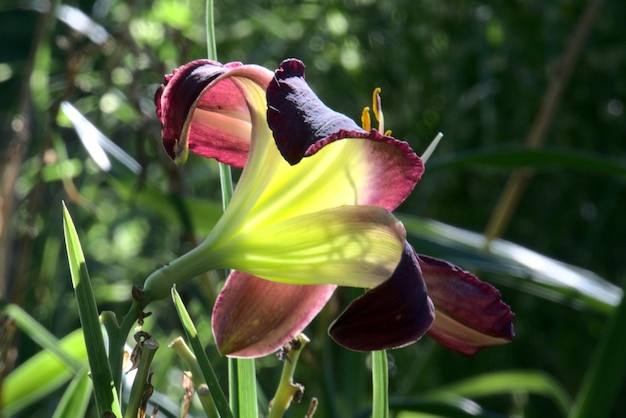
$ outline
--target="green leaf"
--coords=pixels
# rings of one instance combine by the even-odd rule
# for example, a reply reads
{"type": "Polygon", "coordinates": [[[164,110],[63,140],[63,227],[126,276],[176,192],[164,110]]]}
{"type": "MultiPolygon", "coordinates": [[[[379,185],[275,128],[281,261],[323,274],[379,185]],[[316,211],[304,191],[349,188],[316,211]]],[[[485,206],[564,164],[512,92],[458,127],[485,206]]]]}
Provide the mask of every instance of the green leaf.
{"type": "Polygon", "coordinates": [[[623,386],[626,373],[626,335],[624,331],[626,324],[626,304],[623,300],[610,321],[596,351],[577,395],[575,403],[568,417],[573,418],[583,418],[587,417],[602,418],[609,417],[615,406],[619,391],[623,386]]]}
{"type": "Polygon", "coordinates": [[[59,340],[55,337],[46,329],[19,306],[14,304],[9,304],[0,300],[0,311],[14,319],[16,324],[22,331],[43,348],[51,352],[71,370],[77,372],[83,367],[83,363],[74,358],[66,353],[60,345],[59,340]]]}
{"type": "Polygon", "coordinates": [[[84,335],[94,389],[96,401],[100,417],[106,411],[112,411],[117,417],[121,417],[121,410],[108,359],[97,308],[85,262],[84,256],[77,233],[67,208],[64,203],[64,231],[71,276],[76,295],[80,319],[84,335]]]}
{"type": "MultiPolygon", "coordinates": [[[[491,418],[500,417],[504,418],[504,415],[499,415],[485,410],[478,404],[474,401],[448,392],[434,392],[417,397],[392,397],[389,403],[390,409],[397,412],[396,417],[415,418],[437,417],[448,418],[473,418],[478,417],[491,418]]],[[[368,418],[372,415],[370,410],[360,412],[357,416],[359,418],[368,418]]]]}
{"type": "Polygon", "coordinates": [[[204,379],[214,400],[218,412],[222,418],[234,418],[229,406],[227,400],[216,376],[213,368],[204,350],[203,345],[200,340],[196,329],[175,287],[173,287],[171,291],[174,304],[192,349],[200,367],[204,379]]]}
{"type": "Polygon", "coordinates": [[[6,416],[14,416],[27,407],[47,396],[69,380],[73,376],[79,375],[81,370],[87,368],[87,355],[82,332],[80,328],[60,340],[54,350],[46,349],[32,357],[9,374],[3,383],[0,403],[6,416]],[[76,369],[71,368],[68,364],[79,365],[76,369]]]}
{"type": "Polygon", "coordinates": [[[571,406],[572,402],[569,396],[562,386],[554,379],[543,372],[531,371],[506,371],[481,375],[469,378],[459,382],[437,389],[437,391],[452,393],[459,396],[470,398],[517,393],[515,392],[523,392],[541,395],[545,396],[551,399],[560,407],[564,414],[567,414],[571,406]]]}
{"type": "Polygon", "coordinates": [[[398,218],[403,221],[411,242],[418,251],[434,256],[442,257],[467,269],[492,273],[497,277],[509,277],[509,285],[544,297],[574,304],[607,313],[612,312],[622,299],[622,290],[594,273],[553,259],[516,244],[500,239],[495,240],[488,244],[486,239],[483,235],[432,220],[397,214],[398,218]]]}
{"type": "Polygon", "coordinates": [[[591,172],[601,175],[626,178],[626,165],[617,161],[613,161],[610,157],[571,150],[562,150],[546,149],[534,150],[523,148],[483,148],[479,150],[460,153],[448,157],[431,159],[427,168],[429,172],[446,169],[463,168],[473,166],[483,166],[510,170],[524,168],[542,169],[563,168],[591,172]]]}
{"type": "Polygon", "coordinates": [[[74,377],[67,388],[52,418],[79,417],[84,416],[90,401],[92,393],[92,384],[88,372],[88,368],[87,365],[78,373],[74,377]]]}

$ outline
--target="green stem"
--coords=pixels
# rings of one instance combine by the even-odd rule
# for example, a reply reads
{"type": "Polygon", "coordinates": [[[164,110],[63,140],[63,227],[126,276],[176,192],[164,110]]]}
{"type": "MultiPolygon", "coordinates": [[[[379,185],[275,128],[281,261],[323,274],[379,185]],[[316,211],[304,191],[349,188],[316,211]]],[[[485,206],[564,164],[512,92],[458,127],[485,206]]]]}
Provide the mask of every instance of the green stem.
{"type": "Polygon", "coordinates": [[[372,371],[373,397],[372,416],[378,418],[389,418],[388,397],[388,363],[386,351],[385,350],[372,352],[372,371]]]}
{"type": "Polygon", "coordinates": [[[626,373],[626,335],[623,330],[626,324],[626,302],[623,296],[621,302],[610,321],[603,337],[599,344],[576,399],[574,405],[569,414],[569,418],[582,418],[589,417],[600,418],[609,417],[614,407],[618,390],[622,387],[626,373]]]}
{"type": "Polygon", "coordinates": [[[238,390],[239,406],[240,418],[257,418],[258,416],[257,396],[256,385],[256,376],[255,363],[254,359],[237,359],[238,390]]]}
{"type": "Polygon", "coordinates": [[[149,385],[150,365],[159,346],[156,340],[149,338],[144,341],[139,343],[141,347],[141,351],[138,369],[132,386],[126,411],[125,410],[124,418],[134,418],[139,416],[138,411],[142,408],[146,408],[147,400],[145,394],[151,394],[152,390],[150,389],[146,392],[146,386],[149,385]]]}
{"type": "MultiPolygon", "coordinates": [[[[256,418],[258,415],[257,410],[256,389],[255,364],[253,359],[238,359],[234,361],[237,363],[237,383],[238,396],[234,396],[231,391],[231,409],[234,411],[241,411],[243,417],[251,417],[256,418]],[[235,399],[238,399],[239,405],[236,405],[235,399]]],[[[206,0],[206,14],[207,22],[206,27],[207,49],[207,57],[212,60],[217,60],[217,54],[214,25],[213,0],[206,0]]],[[[229,166],[219,162],[219,167],[222,197],[224,211],[230,202],[233,192],[233,183],[231,170],[229,166]]],[[[236,373],[232,370],[234,362],[229,359],[229,376],[233,376],[236,373]]]]}
{"type": "Polygon", "coordinates": [[[116,334],[110,336],[111,339],[109,343],[109,360],[112,372],[114,384],[117,389],[118,396],[121,396],[121,383],[123,368],[124,351],[126,340],[133,327],[133,326],[138,319],[142,310],[141,302],[137,300],[134,300],[129,311],[123,319],[116,334]]]}
{"type": "Polygon", "coordinates": [[[293,348],[287,352],[284,360],[284,364],[278,388],[272,401],[268,418],[279,418],[283,416],[294,398],[302,395],[303,387],[298,384],[294,384],[293,379],[298,360],[303,348],[310,340],[303,334],[299,334],[291,344],[293,348]]]}
{"type": "Polygon", "coordinates": [[[175,351],[184,362],[191,373],[191,378],[197,395],[203,407],[204,411],[208,418],[218,418],[218,415],[216,407],[207,385],[202,377],[203,373],[196,357],[184,341],[182,337],[178,337],[169,344],[169,347],[175,350],[175,351]]]}
{"type": "Polygon", "coordinates": [[[228,372],[229,394],[229,404],[230,408],[235,416],[240,416],[239,405],[239,400],[238,395],[239,391],[238,378],[238,360],[234,358],[228,358],[228,372]]]}
{"type": "Polygon", "coordinates": [[[213,0],[206,0],[206,17],[207,21],[206,28],[207,50],[207,58],[213,60],[217,60],[217,54],[216,47],[214,26],[213,5],[213,0]]]}

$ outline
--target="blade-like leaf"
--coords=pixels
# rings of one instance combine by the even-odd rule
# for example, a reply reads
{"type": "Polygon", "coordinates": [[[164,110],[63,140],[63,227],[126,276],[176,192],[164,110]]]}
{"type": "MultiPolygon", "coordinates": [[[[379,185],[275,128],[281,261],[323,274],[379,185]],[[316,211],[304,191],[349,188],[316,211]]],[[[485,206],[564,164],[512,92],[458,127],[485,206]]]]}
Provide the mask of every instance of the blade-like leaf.
{"type": "Polygon", "coordinates": [[[94,385],[94,391],[100,417],[106,411],[112,411],[116,416],[121,417],[120,406],[110,367],[106,350],[97,308],[85,262],[84,255],[73,222],[65,205],[63,205],[64,215],[64,232],[72,281],[76,296],[80,319],[85,339],[91,373],[94,385]]]}
{"type": "Polygon", "coordinates": [[[78,361],[64,351],[60,345],[59,340],[55,337],[44,327],[20,307],[14,304],[9,304],[0,300],[0,311],[14,319],[16,324],[23,332],[40,345],[40,346],[54,355],[67,366],[67,368],[77,373],[83,366],[82,362],[78,361]]]}
{"type": "Polygon", "coordinates": [[[66,116],[70,119],[83,145],[94,161],[100,169],[107,172],[111,170],[112,165],[108,157],[109,155],[119,162],[132,173],[137,174],[141,173],[141,167],[139,163],[107,137],[94,125],[90,122],[73,106],[68,102],[61,102],[61,109],[66,116]]]}
{"type": "MultiPolygon", "coordinates": [[[[389,403],[390,409],[397,412],[396,417],[417,418],[431,418],[435,417],[448,418],[504,418],[506,416],[487,411],[474,401],[449,392],[437,392],[423,395],[416,397],[392,397],[389,403]]],[[[356,415],[357,418],[367,418],[372,416],[370,410],[364,410],[356,415]]]]}
{"type": "Polygon", "coordinates": [[[594,273],[550,258],[516,244],[500,239],[492,241],[488,246],[487,241],[483,235],[431,220],[405,215],[398,215],[405,225],[409,239],[418,252],[423,252],[433,256],[439,256],[469,269],[507,276],[514,279],[513,285],[549,297],[553,297],[607,313],[612,312],[622,299],[622,290],[594,273]]]}
{"type": "Polygon", "coordinates": [[[42,399],[64,384],[81,370],[87,366],[87,357],[82,330],[76,330],[59,341],[55,351],[45,349],[32,357],[9,374],[3,383],[0,403],[6,416],[16,416],[25,408],[42,399]],[[72,359],[68,363],[80,365],[77,369],[71,369],[60,357],[72,359]],[[62,357],[58,355],[57,351],[62,352],[62,357]]]}
{"type": "Polygon", "coordinates": [[[626,165],[614,160],[607,156],[596,155],[572,150],[564,150],[544,149],[534,150],[522,148],[512,148],[483,148],[477,151],[464,152],[447,157],[431,159],[428,166],[428,172],[445,169],[462,168],[473,166],[483,166],[507,169],[507,170],[524,168],[543,169],[556,167],[589,172],[601,175],[626,178],[626,165]]]}
{"type": "Polygon", "coordinates": [[[543,372],[531,371],[504,371],[476,376],[464,380],[438,389],[437,391],[452,393],[462,397],[472,398],[505,394],[511,394],[517,392],[523,392],[541,395],[545,396],[551,399],[560,407],[564,414],[567,414],[571,406],[572,402],[569,396],[562,386],[554,379],[543,372]]]}
{"type": "Polygon", "coordinates": [[[176,289],[172,288],[172,297],[178,314],[192,349],[196,357],[206,383],[215,402],[215,406],[222,418],[233,418],[233,415],[229,407],[228,402],[221,387],[209,360],[200,341],[195,327],[176,289]]]}
{"type": "Polygon", "coordinates": [[[624,330],[626,323],[626,304],[623,300],[610,321],[597,348],[592,361],[586,372],[585,378],[578,392],[574,406],[570,409],[569,418],[583,418],[591,416],[595,418],[602,418],[609,417],[619,399],[620,390],[623,386],[626,375],[626,337],[624,330]]]}
{"type": "Polygon", "coordinates": [[[88,368],[86,366],[77,374],[76,374],[67,388],[52,418],[79,417],[84,416],[90,401],[92,393],[92,384],[88,372],[88,368]]]}

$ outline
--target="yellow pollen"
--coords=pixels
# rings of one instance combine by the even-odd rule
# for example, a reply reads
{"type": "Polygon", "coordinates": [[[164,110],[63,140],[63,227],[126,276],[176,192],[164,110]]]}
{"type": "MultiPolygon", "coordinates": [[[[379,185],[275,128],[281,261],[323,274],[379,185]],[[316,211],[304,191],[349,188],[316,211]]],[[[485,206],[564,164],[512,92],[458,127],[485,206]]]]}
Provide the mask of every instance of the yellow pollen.
{"type": "Polygon", "coordinates": [[[372,107],[375,117],[378,122],[378,131],[382,133],[384,132],[384,118],[382,110],[382,105],[380,95],[381,89],[382,88],[378,87],[374,89],[372,97],[372,107]]]}
{"type": "Polygon", "coordinates": [[[370,109],[369,107],[365,107],[362,112],[361,118],[362,124],[362,126],[365,131],[369,131],[371,130],[371,126],[370,109]]]}

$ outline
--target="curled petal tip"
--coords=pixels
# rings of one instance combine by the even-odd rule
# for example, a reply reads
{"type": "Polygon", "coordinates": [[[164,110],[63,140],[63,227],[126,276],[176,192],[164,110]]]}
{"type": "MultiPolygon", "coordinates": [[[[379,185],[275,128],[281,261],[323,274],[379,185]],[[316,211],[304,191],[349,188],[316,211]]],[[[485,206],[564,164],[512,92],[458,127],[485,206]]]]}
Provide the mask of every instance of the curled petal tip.
{"type": "Polygon", "coordinates": [[[289,58],[282,61],[278,69],[275,73],[275,78],[283,80],[290,77],[298,77],[305,78],[305,66],[303,62],[297,59],[293,58],[289,58]]]}

